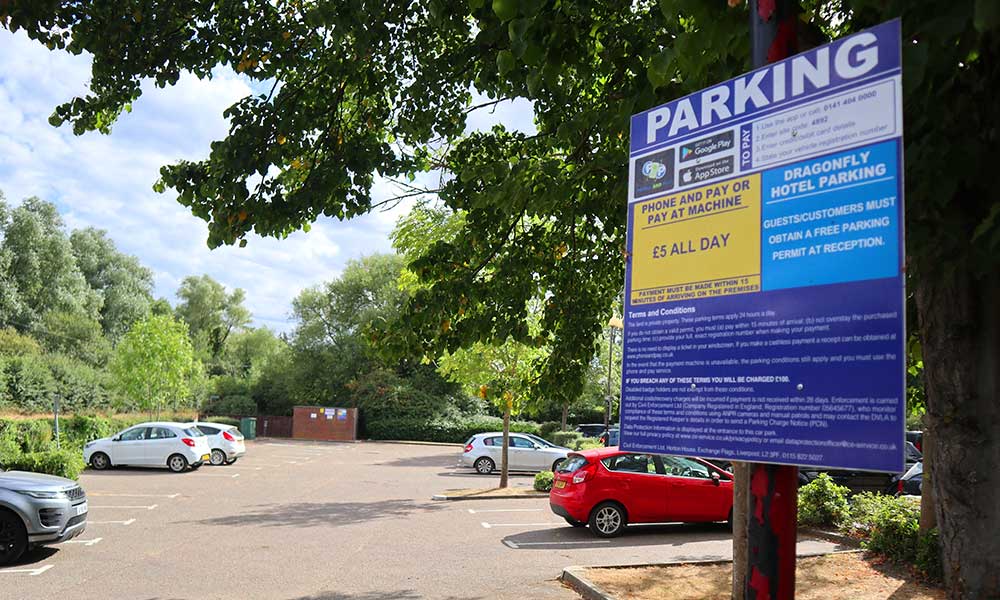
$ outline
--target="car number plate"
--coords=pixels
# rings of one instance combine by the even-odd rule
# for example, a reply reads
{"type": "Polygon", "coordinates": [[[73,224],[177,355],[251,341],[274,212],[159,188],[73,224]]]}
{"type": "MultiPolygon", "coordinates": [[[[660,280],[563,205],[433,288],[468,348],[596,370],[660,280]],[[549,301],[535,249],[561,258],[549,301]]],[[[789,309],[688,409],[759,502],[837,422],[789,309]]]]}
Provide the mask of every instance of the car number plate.
{"type": "Polygon", "coordinates": [[[210,456],[209,454],[205,454],[201,456],[201,460],[205,461],[209,461],[210,460],[210,456]]]}
{"type": "Polygon", "coordinates": [[[88,512],[88,506],[87,502],[84,502],[84,503],[75,507],[76,512],[76,516],[78,516],[84,514],[88,512]]]}
{"type": "Polygon", "coordinates": [[[561,480],[559,480],[554,483],[554,487],[557,488],[564,488],[566,484],[566,482],[561,480]]]}

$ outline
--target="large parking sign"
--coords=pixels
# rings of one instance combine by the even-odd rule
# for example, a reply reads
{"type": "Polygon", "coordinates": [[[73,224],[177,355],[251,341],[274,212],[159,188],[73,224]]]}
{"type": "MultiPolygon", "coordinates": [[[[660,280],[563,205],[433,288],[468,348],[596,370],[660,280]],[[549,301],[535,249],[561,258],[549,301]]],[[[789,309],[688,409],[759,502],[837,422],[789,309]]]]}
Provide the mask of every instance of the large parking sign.
{"type": "Polygon", "coordinates": [[[632,117],[631,134],[621,445],[624,449],[747,461],[886,471],[902,470],[905,384],[900,28],[897,20],[866,30],[632,117]]]}

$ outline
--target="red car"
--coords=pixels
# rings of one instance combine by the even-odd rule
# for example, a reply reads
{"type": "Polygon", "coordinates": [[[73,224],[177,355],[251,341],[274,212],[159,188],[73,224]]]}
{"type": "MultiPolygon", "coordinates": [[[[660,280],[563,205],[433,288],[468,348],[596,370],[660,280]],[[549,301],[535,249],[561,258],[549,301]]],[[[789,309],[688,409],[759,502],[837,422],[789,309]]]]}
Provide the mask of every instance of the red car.
{"type": "Polygon", "coordinates": [[[614,446],[569,454],[556,473],[550,495],[550,507],[554,513],[561,516],[574,528],[589,525],[593,533],[601,537],[613,537],[621,534],[628,523],[697,522],[732,521],[733,475],[701,459],[674,456],[623,452],[614,446]]]}

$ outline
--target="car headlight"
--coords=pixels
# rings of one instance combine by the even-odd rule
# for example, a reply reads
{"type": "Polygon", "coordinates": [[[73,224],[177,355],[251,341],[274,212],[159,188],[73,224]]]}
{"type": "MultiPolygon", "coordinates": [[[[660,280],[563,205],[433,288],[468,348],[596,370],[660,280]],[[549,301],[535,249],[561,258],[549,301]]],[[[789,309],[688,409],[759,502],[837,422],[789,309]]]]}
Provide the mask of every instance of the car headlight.
{"type": "Polygon", "coordinates": [[[18,493],[39,499],[63,499],[67,498],[65,492],[59,491],[28,491],[18,490],[18,493]]]}

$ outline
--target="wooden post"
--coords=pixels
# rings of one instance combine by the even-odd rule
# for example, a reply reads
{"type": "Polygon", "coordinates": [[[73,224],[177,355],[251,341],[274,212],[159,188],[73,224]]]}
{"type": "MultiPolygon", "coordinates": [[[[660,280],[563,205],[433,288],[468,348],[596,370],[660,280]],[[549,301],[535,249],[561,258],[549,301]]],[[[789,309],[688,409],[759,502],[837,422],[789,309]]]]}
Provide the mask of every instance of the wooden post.
{"type": "MultiPolygon", "coordinates": [[[[790,600],[794,599],[797,526],[797,495],[798,467],[751,463],[746,466],[749,477],[735,483],[743,486],[747,504],[734,505],[734,528],[737,521],[735,511],[738,507],[746,510],[743,521],[746,527],[746,549],[737,547],[739,536],[734,534],[734,590],[739,582],[735,579],[739,573],[746,600],[790,600]],[[735,563],[739,554],[745,556],[744,567],[737,569],[735,563]]],[[[793,0],[749,0],[751,51],[754,68],[789,57],[797,51],[797,2],[793,0]]]]}

